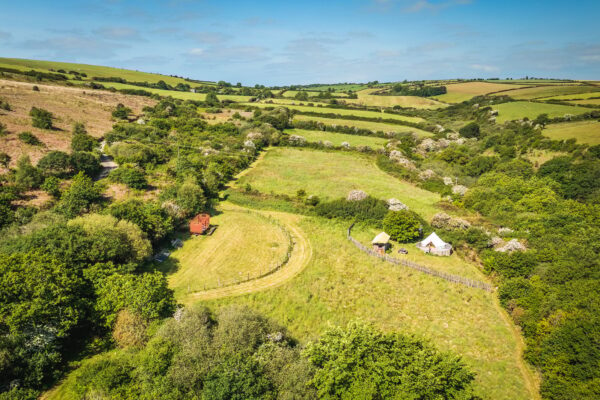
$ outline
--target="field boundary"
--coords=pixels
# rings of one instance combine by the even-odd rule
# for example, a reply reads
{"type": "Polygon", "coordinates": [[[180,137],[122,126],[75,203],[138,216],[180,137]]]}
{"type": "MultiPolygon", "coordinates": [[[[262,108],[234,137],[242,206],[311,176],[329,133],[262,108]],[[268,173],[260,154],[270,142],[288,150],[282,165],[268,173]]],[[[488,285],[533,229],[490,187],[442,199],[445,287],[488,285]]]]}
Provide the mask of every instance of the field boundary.
{"type": "Polygon", "coordinates": [[[439,271],[417,264],[407,260],[402,260],[386,255],[382,255],[368,248],[351,236],[351,230],[355,224],[352,224],[347,230],[347,238],[358,248],[365,253],[369,255],[397,265],[402,265],[429,275],[435,276],[451,282],[461,284],[465,286],[472,287],[492,292],[496,289],[492,285],[479,281],[439,271]]]}

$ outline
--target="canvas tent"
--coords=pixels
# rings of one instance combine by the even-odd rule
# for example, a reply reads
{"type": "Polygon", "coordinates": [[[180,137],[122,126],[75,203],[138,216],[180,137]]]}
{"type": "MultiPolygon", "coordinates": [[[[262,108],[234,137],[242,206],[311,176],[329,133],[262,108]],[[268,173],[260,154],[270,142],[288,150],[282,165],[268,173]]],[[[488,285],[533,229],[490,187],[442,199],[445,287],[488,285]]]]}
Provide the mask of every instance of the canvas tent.
{"type": "Polygon", "coordinates": [[[381,254],[384,254],[387,249],[389,245],[390,234],[389,236],[386,232],[382,232],[379,234],[372,240],[373,250],[381,254]]]}
{"type": "Polygon", "coordinates": [[[452,252],[452,246],[444,241],[434,232],[423,240],[417,243],[417,247],[424,252],[429,253],[436,255],[443,256],[450,256],[452,252]]]}

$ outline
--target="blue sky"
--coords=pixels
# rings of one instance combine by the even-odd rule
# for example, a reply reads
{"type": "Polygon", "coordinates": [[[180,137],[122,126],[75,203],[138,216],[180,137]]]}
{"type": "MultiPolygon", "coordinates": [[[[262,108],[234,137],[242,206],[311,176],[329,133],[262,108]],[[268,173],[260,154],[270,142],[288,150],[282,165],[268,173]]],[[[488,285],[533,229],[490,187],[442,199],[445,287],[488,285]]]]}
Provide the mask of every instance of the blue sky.
{"type": "Polygon", "coordinates": [[[600,79],[600,30],[598,26],[600,0],[545,1],[431,0],[315,0],[292,1],[133,0],[75,1],[22,0],[6,2],[0,7],[0,56],[90,63],[179,75],[200,79],[272,85],[299,83],[390,81],[424,79],[533,76],[584,79],[600,79]]]}

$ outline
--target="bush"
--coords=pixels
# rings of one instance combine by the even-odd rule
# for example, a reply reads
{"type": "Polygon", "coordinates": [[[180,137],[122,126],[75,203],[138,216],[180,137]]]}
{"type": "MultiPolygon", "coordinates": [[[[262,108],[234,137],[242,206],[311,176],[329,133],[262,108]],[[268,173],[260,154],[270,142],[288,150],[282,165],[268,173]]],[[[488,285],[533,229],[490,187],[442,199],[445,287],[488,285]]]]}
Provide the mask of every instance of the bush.
{"type": "Polygon", "coordinates": [[[113,181],[123,183],[127,185],[128,187],[136,189],[143,189],[147,187],[147,181],[144,172],[141,168],[136,168],[132,166],[128,165],[124,165],[114,170],[110,173],[110,177],[113,181]]]}
{"type": "Polygon", "coordinates": [[[58,198],[60,195],[60,181],[57,177],[53,176],[50,176],[45,179],[43,184],[41,185],[41,189],[45,191],[50,195],[55,198],[58,198]]]}
{"type": "Polygon", "coordinates": [[[388,211],[387,202],[369,196],[364,199],[359,201],[349,201],[344,198],[328,202],[319,203],[315,208],[315,213],[320,216],[331,219],[333,218],[346,220],[350,222],[361,222],[375,226],[380,226],[382,220],[388,211]]]}
{"type": "Polygon", "coordinates": [[[116,106],[116,108],[112,113],[112,117],[119,120],[126,120],[128,117],[132,112],[133,111],[129,108],[120,103],[116,106]]]}
{"type": "Polygon", "coordinates": [[[91,205],[101,199],[101,190],[92,181],[89,177],[83,174],[83,172],[79,172],[73,179],[70,187],[66,190],[61,199],[59,206],[59,210],[68,217],[73,217],[83,212],[89,211],[91,205]]]}
{"type": "Polygon", "coordinates": [[[146,321],[138,315],[126,309],[122,309],[117,315],[115,325],[112,333],[112,337],[119,347],[124,348],[134,347],[141,348],[145,344],[146,338],[146,331],[147,325],[146,321]]]}
{"type": "Polygon", "coordinates": [[[90,136],[87,132],[83,124],[79,123],[75,123],[73,130],[73,134],[71,143],[71,147],[72,151],[93,151],[97,144],[97,140],[90,136]]]}
{"type": "Polygon", "coordinates": [[[0,136],[5,136],[8,132],[6,128],[6,125],[5,125],[1,123],[0,124],[0,136]]]}
{"type": "Polygon", "coordinates": [[[29,114],[32,118],[32,126],[42,129],[52,129],[53,125],[52,126],[52,121],[53,115],[49,111],[36,107],[32,107],[29,114]]]}
{"type": "Polygon", "coordinates": [[[475,122],[471,122],[463,127],[459,130],[460,135],[466,138],[479,138],[481,135],[480,129],[479,125],[475,122]]]}
{"type": "Polygon", "coordinates": [[[193,215],[203,211],[207,204],[206,198],[201,187],[192,181],[187,181],[181,185],[177,191],[176,204],[184,210],[187,215],[193,215]]]}
{"type": "Polygon", "coordinates": [[[1,152],[0,153],[0,165],[4,167],[4,168],[8,168],[9,164],[10,164],[11,158],[7,153],[1,152]]]}
{"type": "Polygon", "coordinates": [[[38,169],[32,165],[29,157],[24,154],[17,162],[17,170],[15,176],[15,183],[20,187],[24,189],[34,189],[38,187],[42,183],[43,179],[42,175],[38,169]]]}
{"type": "Polygon", "coordinates": [[[22,132],[18,135],[19,141],[20,139],[23,143],[35,146],[43,146],[43,143],[34,135],[30,132],[22,132]]]}
{"type": "Polygon", "coordinates": [[[389,211],[386,215],[383,221],[383,227],[386,233],[388,233],[393,240],[400,242],[407,242],[415,239],[421,237],[421,224],[419,219],[414,212],[406,210],[400,211],[389,211]]]}
{"type": "Polygon", "coordinates": [[[71,164],[75,172],[82,172],[91,177],[92,177],[99,173],[101,169],[100,159],[95,155],[91,153],[82,151],[72,152],[70,159],[71,164]]]}
{"type": "Polygon", "coordinates": [[[51,151],[42,158],[38,163],[37,167],[41,170],[47,175],[51,175],[62,176],[66,175],[70,171],[71,165],[71,161],[70,157],[67,153],[60,151],[51,151]]]}

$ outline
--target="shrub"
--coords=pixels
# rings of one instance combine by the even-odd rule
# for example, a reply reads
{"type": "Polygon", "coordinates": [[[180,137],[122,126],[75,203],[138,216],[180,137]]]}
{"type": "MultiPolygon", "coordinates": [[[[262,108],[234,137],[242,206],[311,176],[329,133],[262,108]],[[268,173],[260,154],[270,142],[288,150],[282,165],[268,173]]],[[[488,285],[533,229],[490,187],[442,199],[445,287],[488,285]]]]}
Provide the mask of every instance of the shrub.
{"type": "Polygon", "coordinates": [[[50,176],[45,179],[43,184],[41,185],[41,189],[45,191],[50,195],[55,198],[58,198],[60,195],[60,181],[57,177],[53,176],[50,176]]]}
{"type": "Polygon", "coordinates": [[[32,118],[32,126],[42,129],[52,129],[53,125],[52,126],[52,121],[53,115],[49,111],[36,107],[32,107],[29,114],[32,118]]]}
{"type": "Polygon", "coordinates": [[[201,187],[192,181],[187,181],[181,185],[177,191],[176,204],[184,210],[186,214],[191,215],[199,213],[206,207],[207,203],[204,193],[201,187]]]}
{"type": "Polygon", "coordinates": [[[37,188],[41,184],[43,179],[42,175],[38,169],[31,164],[30,158],[26,154],[17,161],[17,170],[15,176],[15,183],[20,187],[26,189],[33,189],[37,188]]]}
{"type": "Polygon", "coordinates": [[[323,202],[316,205],[315,210],[317,215],[330,219],[334,218],[347,220],[353,222],[362,222],[371,225],[380,226],[382,220],[388,211],[387,202],[369,196],[359,201],[350,201],[344,198],[328,202],[323,202]]]}
{"type": "Polygon", "coordinates": [[[91,177],[95,176],[101,169],[101,165],[98,157],[91,153],[82,151],[78,151],[71,154],[70,161],[73,168],[75,172],[83,172],[87,175],[91,177]]]}
{"type": "Polygon", "coordinates": [[[1,123],[0,124],[0,136],[4,136],[8,133],[6,127],[7,126],[1,123]]]}
{"type": "Polygon", "coordinates": [[[459,132],[463,137],[470,138],[479,138],[481,135],[480,129],[479,125],[475,122],[471,122],[460,129],[459,132]]]}
{"type": "Polygon", "coordinates": [[[120,103],[116,106],[116,107],[114,111],[112,113],[112,117],[116,119],[125,120],[128,118],[129,114],[133,111],[129,108],[120,103]]]}
{"type": "Polygon", "coordinates": [[[38,162],[37,167],[41,170],[47,175],[55,175],[59,176],[67,174],[70,170],[71,166],[70,156],[66,153],[61,151],[52,151],[47,154],[38,162]]]}
{"type": "Polygon", "coordinates": [[[32,88],[33,91],[37,91],[39,92],[40,90],[38,86],[36,85],[35,84],[32,88]]]}
{"type": "Polygon", "coordinates": [[[421,236],[421,223],[414,212],[406,210],[400,211],[389,211],[386,215],[383,221],[383,227],[393,240],[400,242],[405,242],[416,239],[421,236]]]}
{"type": "Polygon", "coordinates": [[[0,165],[4,167],[4,168],[8,168],[9,164],[10,164],[11,158],[7,153],[1,152],[0,153],[0,165]]]}
{"type": "Polygon", "coordinates": [[[79,123],[75,123],[73,130],[73,134],[71,143],[71,147],[72,151],[93,151],[97,144],[97,140],[88,134],[83,124],[79,123]]]}
{"type": "Polygon", "coordinates": [[[147,326],[146,321],[138,315],[126,309],[123,309],[118,313],[113,331],[112,336],[117,345],[122,348],[134,347],[139,348],[145,344],[146,338],[146,330],[147,326]]]}
{"type": "Polygon", "coordinates": [[[91,205],[101,199],[101,191],[92,181],[89,177],[83,174],[83,172],[79,172],[73,179],[70,187],[66,190],[61,199],[59,206],[59,210],[68,217],[73,217],[83,212],[88,211],[91,205]]]}
{"type": "Polygon", "coordinates": [[[129,165],[123,165],[116,169],[110,173],[110,177],[113,181],[122,183],[126,185],[131,188],[138,189],[143,189],[147,187],[147,181],[144,172],[141,168],[137,168],[129,165]]]}
{"type": "Polygon", "coordinates": [[[22,132],[18,135],[19,141],[20,139],[23,143],[35,146],[42,146],[43,144],[35,135],[30,132],[22,132]]]}

